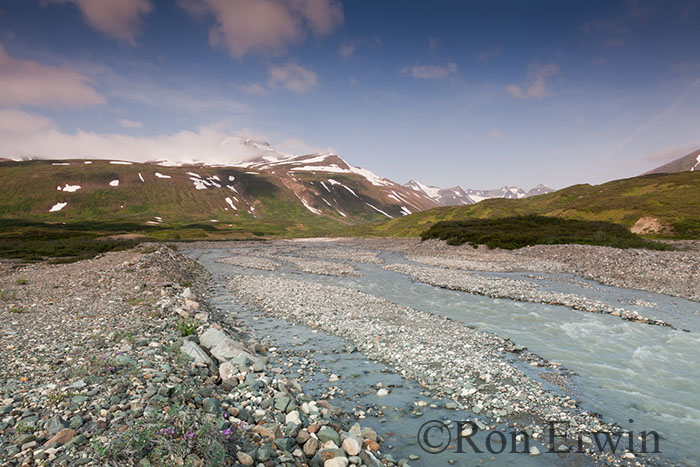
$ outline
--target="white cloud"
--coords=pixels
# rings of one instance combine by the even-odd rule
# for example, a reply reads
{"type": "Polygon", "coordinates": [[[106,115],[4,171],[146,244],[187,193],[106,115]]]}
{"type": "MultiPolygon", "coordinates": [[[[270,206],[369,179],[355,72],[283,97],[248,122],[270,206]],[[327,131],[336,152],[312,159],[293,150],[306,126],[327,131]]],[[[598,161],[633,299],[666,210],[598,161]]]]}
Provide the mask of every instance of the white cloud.
{"type": "Polygon", "coordinates": [[[288,138],[278,145],[278,149],[283,152],[291,154],[303,154],[326,153],[337,153],[332,147],[324,148],[320,148],[316,146],[310,145],[298,138],[288,138]]]}
{"type": "Polygon", "coordinates": [[[42,0],[42,4],[55,3],[74,3],[80,10],[85,19],[91,27],[117,39],[135,44],[135,39],[143,16],[151,12],[154,8],[150,0],[42,0]]]}
{"type": "MultiPolygon", "coordinates": [[[[60,131],[54,127],[49,119],[15,110],[2,110],[0,114],[0,157],[89,158],[124,159],[136,161],[164,160],[180,162],[205,161],[209,163],[225,163],[246,160],[256,155],[250,148],[243,145],[239,139],[230,137],[236,132],[227,131],[223,123],[199,127],[194,131],[184,130],[173,133],[157,135],[152,137],[135,137],[118,133],[100,133],[78,130],[72,133],[60,131]]],[[[238,134],[247,134],[244,130],[238,134]]]]}
{"type": "Polygon", "coordinates": [[[457,65],[452,62],[448,62],[445,66],[433,65],[417,65],[404,67],[400,71],[401,73],[410,75],[417,79],[445,79],[457,73],[457,65]]]}
{"type": "Polygon", "coordinates": [[[134,121],[127,119],[121,119],[120,118],[119,123],[122,127],[129,128],[142,128],[143,124],[142,123],[138,121],[134,121]]]}
{"type": "Polygon", "coordinates": [[[24,106],[83,107],[106,103],[105,99],[93,88],[89,85],[90,79],[66,67],[58,68],[41,64],[34,61],[17,59],[9,56],[0,43],[0,105],[11,106],[24,106]]]}
{"type": "Polygon", "coordinates": [[[553,95],[548,86],[547,79],[559,73],[559,66],[553,63],[543,65],[539,64],[534,65],[528,74],[528,78],[523,85],[510,84],[505,88],[512,96],[518,99],[536,99],[540,100],[553,95]]]}
{"type": "Polygon", "coordinates": [[[212,46],[225,48],[232,57],[241,58],[248,54],[262,53],[276,55],[284,53],[289,45],[302,41],[308,29],[318,36],[330,34],[343,20],[342,4],[335,0],[178,0],[179,5],[192,15],[199,18],[213,16],[216,24],[209,31],[209,41],[212,46]]]}
{"type": "Polygon", "coordinates": [[[269,72],[270,76],[269,81],[269,87],[274,90],[280,86],[292,92],[299,93],[307,92],[317,84],[317,78],[314,72],[297,64],[291,62],[281,66],[271,65],[269,72]]]}
{"type": "Polygon", "coordinates": [[[35,115],[15,109],[0,109],[0,134],[23,134],[32,133],[51,128],[53,125],[53,121],[45,116],[35,115]]]}

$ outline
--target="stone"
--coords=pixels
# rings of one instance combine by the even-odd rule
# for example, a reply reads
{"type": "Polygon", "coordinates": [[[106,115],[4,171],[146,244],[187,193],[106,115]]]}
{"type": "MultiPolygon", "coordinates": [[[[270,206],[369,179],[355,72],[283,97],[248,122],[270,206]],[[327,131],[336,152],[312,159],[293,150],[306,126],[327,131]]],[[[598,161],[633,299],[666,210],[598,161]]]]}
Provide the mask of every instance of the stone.
{"type": "Polygon", "coordinates": [[[334,382],[338,382],[340,378],[339,377],[339,376],[335,374],[331,374],[329,378],[329,382],[333,383],[334,382]]]}
{"type": "Polygon", "coordinates": [[[328,426],[324,426],[319,430],[317,435],[320,442],[324,443],[328,441],[333,441],[336,445],[340,445],[340,436],[335,430],[328,426]]]}
{"type": "Polygon", "coordinates": [[[536,456],[540,455],[540,450],[535,446],[531,446],[529,450],[529,455],[532,456],[536,456]]]}
{"type": "Polygon", "coordinates": [[[387,396],[389,393],[388,389],[382,388],[378,390],[376,394],[378,396],[387,396]]]}
{"type": "Polygon", "coordinates": [[[24,435],[20,435],[14,440],[14,444],[18,445],[19,446],[23,445],[36,439],[34,435],[32,434],[22,434],[24,435]]]}
{"type": "Polygon", "coordinates": [[[293,410],[293,403],[291,397],[284,395],[279,396],[275,399],[275,403],[274,405],[275,409],[285,412],[293,410]]]}
{"type": "Polygon", "coordinates": [[[349,459],[346,457],[334,457],[334,458],[326,460],[324,463],[324,467],[347,467],[349,464],[349,459]]]}
{"type": "Polygon", "coordinates": [[[72,439],[76,434],[74,429],[68,428],[64,428],[56,434],[44,444],[44,447],[51,447],[62,446],[72,439]]]}
{"type": "Polygon", "coordinates": [[[311,437],[305,442],[303,446],[303,450],[304,454],[308,457],[313,457],[315,454],[318,448],[319,444],[319,440],[316,438],[311,437]]]}
{"type": "Polygon", "coordinates": [[[370,427],[364,427],[361,432],[361,436],[365,439],[366,439],[377,442],[377,435],[375,431],[375,430],[370,427]]]}
{"type": "Polygon", "coordinates": [[[182,298],[187,300],[187,299],[191,300],[195,298],[195,296],[189,287],[186,287],[181,294],[181,296],[182,298]]]}
{"type": "Polygon", "coordinates": [[[191,357],[197,366],[213,366],[214,362],[213,361],[200,346],[193,342],[185,339],[181,348],[181,352],[191,357]]]}
{"type": "Polygon", "coordinates": [[[255,464],[254,463],[254,459],[248,454],[244,452],[240,451],[235,455],[240,463],[241,464],[246,466],[255,464]]]}
{"type": "Polygon", "coordinates": [[[222,381],[225,381],[236,377],[238,370],[236,366],[229,362],[223,362],[219,367],[219,375],[222,381]]]}
{"type": "Polygon", "coordinates": [[[304,429],[299,431],[296,437],[296,441],[298,445],[303,445],[307,442],[310,437],[310,435],[307,430],[304,429]]]}
{"type": "Polygon", "coordinates": [[[218,414],[221,410],[221,404],[219,400],[215,398],[207,398],[202,401],[203,408],[207,413],[218,414]]]}
{"type": "Polygon", "coordinates": [[[356,437],[349,436],[344,439],[342,443],[342,447],[349,456],[355,456],[359,454],[362,448],[361,443],[356,437]]]}
{"type": "Polygon", "coordinates": [[[74,436],[72,439],[65,444],[66,449],[68,449],[74,446],[80,446],[86,443],[88,440],[86,436],[81,434],[81,435],[74,436]]]}
{"type": "Polygon", "coordinates": [[[44,425],[44,429],[47,431],[49,436],[52,436],[59,432],[63,429],[67,427],[67,422],[58,415],[54,415],[47,420],[44,425]]]}
{"type": "Polygon", "coordinates": [[[267,445],[263,445],[257,449],[256,454],[256,459],[260,462],[265,462],[273,457],[275,453],[271,446],[267,445]]]}
{"type": "Polygon", "coordinates": [[[227,338],[226,334],[220,330],[213,327],[209,327],[203,334],[199,336],[200,343],[204,348],[210,349],[218,345],[227,338]]]}
{"type": "Polygon", "coordinates": [[[255,358],[247,351],[243,345],[228,338],[226,338],[217,345],[211,349],[211,354],[221,363],[232,360],[241,356],[247,356],[251,361],[255,358]]]}
{"type": "Polygon", "coordinates": [[[297,410],[293,410],[286,415],[285,422],[287,424],[291,423],[295,425],[301,425],[301,421],[299,413],[297,410]]]}

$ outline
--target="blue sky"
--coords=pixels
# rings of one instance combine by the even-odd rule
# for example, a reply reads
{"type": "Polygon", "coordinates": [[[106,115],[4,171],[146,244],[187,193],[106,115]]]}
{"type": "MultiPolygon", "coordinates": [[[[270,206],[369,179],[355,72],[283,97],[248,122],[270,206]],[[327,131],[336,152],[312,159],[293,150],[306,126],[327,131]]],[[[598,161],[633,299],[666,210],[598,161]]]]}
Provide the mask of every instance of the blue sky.
{"type": "Polygon", "coordinates": [[[412,178],[434,185],[490,188],[508,184],[528,188],[542,182],[558,188],[577,183],[593,183],[633,176],[700,147],[700,1],[649,2],[635,1],[446,2],[297,0],[124,0],[111,4],[96,0],[1,0],[0,15],[0,156],[119,157],[126,159],[231,160],[247,157],[244,149],[218,144],[229,135],[263,139],[284,152],[335,151],[350,162],[402,183],[412,178]]]}

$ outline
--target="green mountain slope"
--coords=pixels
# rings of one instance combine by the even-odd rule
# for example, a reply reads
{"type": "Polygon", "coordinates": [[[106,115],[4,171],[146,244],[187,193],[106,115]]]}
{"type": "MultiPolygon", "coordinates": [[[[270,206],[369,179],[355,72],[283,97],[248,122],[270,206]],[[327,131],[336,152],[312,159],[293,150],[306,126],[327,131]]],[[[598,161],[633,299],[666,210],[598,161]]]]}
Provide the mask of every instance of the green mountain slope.
{"type": "Polygon", "coordinates": [[[281,162],[262,162],[244,166],[222,167],[199,166],[171,167],[149,164],[93,160],[0,162],[0,220],[18,230],[17,221],[56,224],[77,224],[98,223],[100,232],[132,232],[163,238],[179,238],[275,236],[307,236],[322,235],[349,226],[406,214],[405,205],[413,212],[435,206],[432,200],[421,198],[411,190],[363,170],[351,167],[338,157],[315,155],[287,159],[281,162]]]}
{"type": "MultiPolygon", "coordinates": [[[[532,214],[572,219],[612,222],[630,228],[644,224],[645,218],[657,219],[662,228],[655,235],[679,238],[700,238],[700,172],[683,172],[671,174],[656,174],[613,181],[599,185],[576,185],[552,193],[519,200],[495,199],[485,200],[474,205],[463,207],[441,207],[385,222],[355,227],[349,230],[349,235],[374,236],[419,236],[437,222],[445,220],[464,220],[474,218],[497,218],[532,214]]],[[[654,233],[648,230],[641,233],[654,233]]]]}

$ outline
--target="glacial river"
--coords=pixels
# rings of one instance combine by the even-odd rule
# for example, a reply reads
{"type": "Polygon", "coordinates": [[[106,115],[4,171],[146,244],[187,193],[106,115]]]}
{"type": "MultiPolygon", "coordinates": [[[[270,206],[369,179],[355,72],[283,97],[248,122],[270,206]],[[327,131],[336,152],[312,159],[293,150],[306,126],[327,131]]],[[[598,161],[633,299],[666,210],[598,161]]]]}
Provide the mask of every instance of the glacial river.
{"type": "MultiPolygon", "coordinates": [[[[496,299],[447,290],[416,282],[402,274],[383,270],[382,265],[350,263],[361,272],[362,277],[336,277],[301,273],[288,265],[275,272],[262,271],[217,263],[215,259],[234,254],[231,249],[189,250],[188,255],[199,260],[214,276],[214,304],[225,311],[234,312],[245,324],[253,340],[265,338],[267,345],[294,352],[308,352],[328,371],[342,376],[345,395],[332,402],[350,412],[366,405],[383,408],[381,417],[369,416],[362,422],[387,435],[388,452],[398,459],[413,453],[421,457],[410,465],[448,465],[449,459],[461,465],[569,465],[574,457],[578,465],[588,465],[588,459],[548,453],[533,457],[522,454],[456,453],[453,447],[439,454],[427,454],[418,446],[417,435],[421,425],[431,419],[464,420],[459,412],[443,409],[445,401],[434,400],[417,384],[402,378],[380,364],[371,362],[358,352],[347,352],[347,341],[301,326],[292,326],[241,306],[225,289],[226,277],[236,274],[279,275],[295,279],[352,288],[416,309],[447,317],[465,325],[506,337],[548,360],[556,362],[575,373],[573,395],[584,409],[601,414],[604,421],[617,423],[628,432],[655,431],[659,433],[661,454],[647,461],[651,464],[699,465],[700,459],[700,361],[697,357],[700,346],[700,304],[653,293],[607,287],[571,276],[532,274],[495,274],[499,276],[537,281],[557,291],[580,294],[614,304],[628,303],[641,314],[662,319],[691,332],[624,321],[613,316],[576,311],[564,307],[496,299]],[[394,386],[389,397],[380,398],[366,389],[379,383],[394,386]],[[426,401],[429,405],[416,409],[416,401],[426,401]]],[[[310,393],[320,393],[328,384],[329,373],[318,372],[304,387],[310,393]]],[[[380,256],[388,263],[407,262],[397,254],[386,252],[380,256]]],[[[297,376],[299,368],[292,358],[284,371],[291,377],[297,376]]],[[[543,381],[550,390],[559,390],[543,381]]],[[[636,441],[635,448],[640,449],[641,442],[636,441]]]]}

